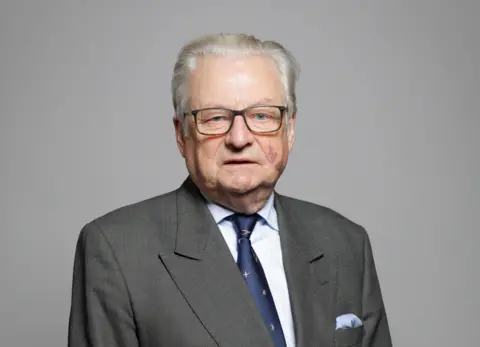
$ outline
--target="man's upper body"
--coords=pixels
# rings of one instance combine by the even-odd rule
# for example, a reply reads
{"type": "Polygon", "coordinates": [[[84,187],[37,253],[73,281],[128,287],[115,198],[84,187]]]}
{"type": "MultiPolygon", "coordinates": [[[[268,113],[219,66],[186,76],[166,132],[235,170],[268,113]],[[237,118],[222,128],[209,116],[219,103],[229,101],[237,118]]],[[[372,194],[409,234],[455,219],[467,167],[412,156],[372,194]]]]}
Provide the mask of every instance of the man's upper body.
{"type": "Polygon", "coordinates": [[[174,122],[178,150],[185,160],[189,176],[179,189],[142,202],[118,209],[87,224],[80,234],[75,258],[69,331],[69,347],[90,346],[274,346],[268,329],[237,265],[237,237],[229,215],[257,215],[261,217],[251,234],[252,253],[258,258],[274,302],[274,307],[282,328],[285,346],[340,346],[391,347],[388,324],[368,236],[363,228],[327,208],[279,195],[274,188],[285,167],[294,142],[296,114],[295,86],[298,75],[298,66],[292,55],[281,45],[272,41],[261,41],[252,36],[233,34],[202,37],[184,46],[175,65],[172,86],[175,113],[174,122]]]}

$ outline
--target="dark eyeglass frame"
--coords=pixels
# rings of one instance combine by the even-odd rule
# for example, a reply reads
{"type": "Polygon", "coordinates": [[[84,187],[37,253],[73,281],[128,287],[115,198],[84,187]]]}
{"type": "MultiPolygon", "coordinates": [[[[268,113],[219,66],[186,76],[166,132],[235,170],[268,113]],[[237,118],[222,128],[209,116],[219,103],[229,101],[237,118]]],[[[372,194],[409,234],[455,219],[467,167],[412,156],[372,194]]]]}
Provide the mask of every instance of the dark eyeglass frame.
{"type": "Polygon", "coordinates": [[[231,129],[233,125],[236,116],[241,116],[250,132],[258,134],[269,134],[277,132],[281,128],[283,124],[283,116],[288,110],[287,106],[271,105],[253,105],[255,106],[250,106],[241,110],[235,110],[222,107],[212,107],[193,110],[184,114],[184,116],[192,115],[194,119],[196,129],[200,134],[210,136],[217,136],[227,134],[231,129]],[[231,112],[233,115],[230,125],[226,131],[219,133],[205,133],[200,131],[198,127],[197,120],[197,116],[199,112],[209,110],[223,110],[231,112]],[[250,128],[246,119],[246,115],[247,111],[262,107],[266,107],[277,108],[280,112],[280,120],[278,128],[274,130],[270,131],[255,131],[250,128]]]}

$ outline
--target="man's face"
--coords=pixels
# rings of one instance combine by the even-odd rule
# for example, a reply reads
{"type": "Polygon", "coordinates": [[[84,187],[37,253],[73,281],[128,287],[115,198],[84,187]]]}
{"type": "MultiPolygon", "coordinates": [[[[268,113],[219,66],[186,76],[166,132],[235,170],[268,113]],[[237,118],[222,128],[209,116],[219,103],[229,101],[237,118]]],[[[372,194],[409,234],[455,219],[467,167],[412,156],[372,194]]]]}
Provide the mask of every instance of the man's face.
{"type": "MultiPolygon", "coordinates": [[[[289,153],[293,146],[294,134],[294,116],[289,122],[289,129],[287,133],[285,113],[282,126],[277,132],[270,134],[255,134],[249,131],[242,117],[235,117],[232,127],[228,133],[220,136],[205,136],[196,131],[193,116],[187,116],[188,130],[187,136],[182,136],[182,125],[175,121],[178,148],[186,161],[189,173],[201,191],[214,198],[225,196],[240,196],[259,190],[270,193],[286,165],[289,153]]],[[[274,61],[270,58],[262,56],[242,57],[228,57],[208,56],[197,60],[196,68],[189,80],[190,109],[195,110],[210,107],[221,107],[237,110],[256,105],[267,105],[286,106],[284,102],[284,90],[274,61]]]]}

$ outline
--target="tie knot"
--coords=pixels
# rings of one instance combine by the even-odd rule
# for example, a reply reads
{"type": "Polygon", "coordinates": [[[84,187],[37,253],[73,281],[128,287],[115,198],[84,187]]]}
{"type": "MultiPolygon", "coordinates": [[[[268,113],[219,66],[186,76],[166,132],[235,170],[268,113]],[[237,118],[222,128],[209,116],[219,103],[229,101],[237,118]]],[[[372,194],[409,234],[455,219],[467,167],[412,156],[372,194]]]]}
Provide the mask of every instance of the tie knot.
{"type": "Polygon", "coordinates": [[[240,238],[249,238],[259,218],[258,214],[247,215],[241,214],[234,214],[232,217],[232,221],[234,225],[237,232],[237,236],[240,240],[240,238]]]}

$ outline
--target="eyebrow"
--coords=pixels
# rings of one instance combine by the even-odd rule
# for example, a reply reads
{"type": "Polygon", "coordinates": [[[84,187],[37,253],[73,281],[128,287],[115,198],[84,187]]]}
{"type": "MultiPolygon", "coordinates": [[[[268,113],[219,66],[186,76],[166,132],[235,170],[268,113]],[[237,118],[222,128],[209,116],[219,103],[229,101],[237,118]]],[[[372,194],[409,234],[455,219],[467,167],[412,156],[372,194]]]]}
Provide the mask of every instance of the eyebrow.
{"type": "MultiPolygon", "coordinates": [[[[226,105],[219,103],[208,102],[208,103],[203,104],[201,108],[223,108],[230,109],[230,107],[226,105]]],[[[245,108],[262,105],[269,103],[273,101],[273,99],[269,97],[265,98],[260,99],[253,103],[251,103],[245,108]]]]}

